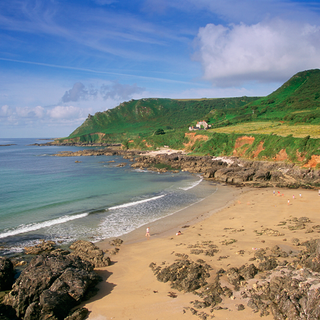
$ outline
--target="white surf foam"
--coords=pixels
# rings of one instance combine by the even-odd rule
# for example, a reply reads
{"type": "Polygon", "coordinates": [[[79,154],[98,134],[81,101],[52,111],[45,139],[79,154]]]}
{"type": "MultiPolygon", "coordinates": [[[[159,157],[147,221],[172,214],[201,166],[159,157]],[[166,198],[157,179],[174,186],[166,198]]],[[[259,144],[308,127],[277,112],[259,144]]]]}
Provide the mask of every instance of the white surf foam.
{"type": "Polygon", "coordinates": [[[166,195],[161,195],[159,196],[158,196],[151,198],[146,199],[133,202],[131,202],[124,204],[116,206],[111,207],[107,210],[112,210],[122,208],[124,208],[137,205],[138,204],[139,204],[151,201],[164,197],[166,195]]]}
{"type": "Polygon", "coordinates": [[[200,184],[203,180],[203,177],[202,176],[198,176],[201,178],[199,180],[185,187],[180,187],[179,189],[186,191],[191,189],[195,187],[200,184]]]}
{"type": "Polygon", "coordinates": [[[83,218],[89,215],[87,214],[89,213],[84,213],[80,214],[67,216],[64,216],[56,219],[50,220],[44,222],[19,226],[18,228],[11,230],[5,232],[0,234],[0,238],[5,238],[11,236],[12,236],[37,230],[55,225],[64,223],[73,220],[83,218]]]}

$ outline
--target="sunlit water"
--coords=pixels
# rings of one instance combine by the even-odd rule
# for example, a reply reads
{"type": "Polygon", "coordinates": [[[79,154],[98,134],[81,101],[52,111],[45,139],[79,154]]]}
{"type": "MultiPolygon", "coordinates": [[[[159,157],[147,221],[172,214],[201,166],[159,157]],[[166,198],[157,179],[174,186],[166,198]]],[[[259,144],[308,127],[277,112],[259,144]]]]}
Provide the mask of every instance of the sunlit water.
{"type": "Polygon", "coordinates": [[[1,176],[0,191],[0,254],[8,254],[21,251],[24,246],[37,243],[40,239],[53,240],[62,243],[68,243],[77,239],[86,239],[95,242],[106,238],[123,235],[143,225],[172,214],[181,209],[201,200],[213,192],[200,176],[182,172],[160,174],[148,171],[131,169],[129,161],[119,156],[73,157],[56,157],[52,155],[60,151],[75,151],[84,148],[76,147],[66,147],[30,146],[30,144],[45,142],[34,139],[0,139],[0,144],[16,144],[16,145],[0,147],[0,172],[1,176]],[[126,167],[115,167],[121,162],[128,162],[126,167]],[[76,164],[75,160],[82,161],[76,164]]]}

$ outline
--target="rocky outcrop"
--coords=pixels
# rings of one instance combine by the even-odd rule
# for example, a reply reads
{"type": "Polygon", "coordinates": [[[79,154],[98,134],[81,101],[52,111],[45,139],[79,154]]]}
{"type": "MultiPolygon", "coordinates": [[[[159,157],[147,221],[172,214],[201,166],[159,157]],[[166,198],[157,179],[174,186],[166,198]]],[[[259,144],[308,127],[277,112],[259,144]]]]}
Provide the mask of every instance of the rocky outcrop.
{"type": "Polygon", "coordinates": [[[4,257],[0,257],[0,291],[10,290],[13,283],[14,277],[14,272],[13,265],[10,259],[4,257]]]}
{"type": "Polygon", "coordinates": [[[73,251],[72,255],[79,256],[82,260],[90,262],[94,267],[103,267],[108,266],[112,263],[109,257],[105,256],[105,253],[95,245],[93,243],[86,241],[82,240],[78,240],[71,244],[69,248],[73,251]]]}
{"type": "Polygon", "coordinates": [[[199,263],[191,261],[187,259],[182,259],[170,265],[163,268],[159,266],[158,267],[153,263],[149,264],[151,268],[156,275],[158,280],[162,282],[166,282],[170,281],[171,287],[180,291],[193,292],[207,284],[206,278],[210,277],[209,271],[211,268],[208,264],[204,263],[199,263]]]}
{"type": "MultiPolygon", "coordinates": [[[[276,161],[262,161],[243,159],[234,156],[232,157],[190,156],[180,153],[169,154],[165,153],[154,156],[147,155],[142,151],[106,148],[104,149],[89,149],[72,152],[67,151],[56,154],[56,156],[98,156],[105,155],[109,156],[118,155],[135,162],[130,166],[133,168],[146,169],[163,173],[169,170],[174,171],[180,170],[187,171],[191,173],[200,173],[207,179],[214,179],[215,181],[242,186],[265,187],[292,187],[290,188],[305,187],[307,188],[320,186],[320,171],[309,168],[305,168],[291,163],[276,161]]],[[[277,157],[278,160],[285,159],[277,157]]],[[[124,163],[117,165],[124,166],[124,163]]],[[[245,142],[241,141],[240,145],[245,142]]]]}
{"type": "MultiPolygon", "coordinates": [[[[256,313],[260,312],[260,316],[272,314],[275,320],[281,320],[320,319],[320,238],[299,244],[300,248],[305,248],[298,251],[284,251],[278,246],[257,249],[250,259],[251,263],[245,264],[240,267],[231,267],[226,271],[222,269],[218,270],[214,279],[210,280],[213,268],[200,258],[195,262],[189,259],[188,255],[176,253],[179,258],[172,264],[163,263],[158,266],[154,263],[149,264],[151,268],[159,281],[170,282],[171,288],[186,292],[192,292],[202,299],[191,301],[192,307],[184,307],[185,311],[189,311],[200,319],[208,319],[213,318],[212,311],[224,308],[220,304],[228,305],[227,298],[241,302],[237,306],[238,311],[245,309],[245,304],[256,313]],[[225,286],[221,285],[222,281],[226,284],[226,279],[229,284],[225,286]]],[[[296,223],[306,222],[306,218],[302,217],[296,223]]],[[[177,297],[176,293],[170,291],[171,297],[177,297]]]]}
{"type": "Polygon", "coordinates": [[[243,294],[249,297],[248,306],[252,308],[255,312],[260,312],[260,316],[267,315],[271,312],[274,318],[278,320],[283,320],[288,319],[292,320],[311,319],[320,319],[320,301],[319,297],[320,293],[319,284],[319,274],[313,273],[307,270],[298,271],[282,267],[273,272],[265,281],[251,289],[244,291],[243,294]]]}
{"type": "Polygon", "coordinates": [[[143,155],[136,157],[135,161],[132,165],[133,168],[146,168],[158,170],[154,167],[160,163],[165,165],[170,169],[187,171],[193,173],[201,173],[205,178],[214,180],[220,182],[242,186],[271,187],[290,187],[294,188],[301,187],[318,187],[320,184],[320,172],[316,170],[302,168],[290,163],[275,162],[259,161],[255,161],[240,159],[236,157],[218,157],[200,156],[198,157],[178,154],[179,153],[170,155],[164,154],[153,157],[143,155]]]}
{"type": "MultiPolygon", "coordinates": [[[[94,267],[102,267],[110,265],[110,258],[105,255],[105,253],[92,243],[87,241],[80,240],[73,243],[70,247],[73,251],[66,250],[59,247],[52,241],[43,241],[33,247],[26,247],[24,252],[35,256],[28,265],[22,272],[9,293],[4,297],[3,304],[0,309],[0,318],[6,319],[41,320],[47,319],[58,320],[62,319],[71,320],[81,320],[86,318],[88,310],[84,308],[80,308],[69,314],[70,309],[74,307],[93,293],[95,285],[100,281],[100,277],[93,271],[94,267]]],[[[9,265],[10,260],[2,258],[0,258],[0,267],[3,265],[12,272],[11,276],[13,277],[13,267],[9,265]]],[[[9,281],[7,289],[11,288],[12,282],[9,281]]],[[[120,239],[117,239],[116,244],[120,244],[120,239]]],[[[7,273],[7,280],[11,279],[7,273]]],[[[0,279],[2,274],[0,268],[0,279]]]]}
{"type": "MultiPolygon", "coordinates": [[[[37,319],[41,320],[46,319],[59,320],[67,317],[70,309],[80,303],[93,289],[96,284],[100,281],[100,277],[93,271],[93,265],[77,256],[70,254],[67,255],[55,254],[51,252],[34,257],[26,268],[22,272],[9,293],[5,297],[3,303],[9,308],[11,307],[15,312],[18,319],[30,320],[37,319]]],[[[80,319],[78,316],[70,319],[80,319]]]]}
{"type": "Polygon", "coordinates": [[[142,151],[128,150],[124,150],[108,148],[103,148],[105,149],[87,149],[75,151],[76,152],[70,151],[62,151],[54,155],[54,156],[63,157],[70,157],[89,156],[110,156],[119,155],[129,159],[133,157],[142,153],[144,153],[142,151]]]}
{"type": "Polygon", "coordinates": [[[25,247],[24,250],[25,253],[29,255],[35,255],[40,254],[44,252],[50,252],[56,249],[56,243],[53,241],[47,241],[42,240],[40,243],[34,246],[25,247]]]}

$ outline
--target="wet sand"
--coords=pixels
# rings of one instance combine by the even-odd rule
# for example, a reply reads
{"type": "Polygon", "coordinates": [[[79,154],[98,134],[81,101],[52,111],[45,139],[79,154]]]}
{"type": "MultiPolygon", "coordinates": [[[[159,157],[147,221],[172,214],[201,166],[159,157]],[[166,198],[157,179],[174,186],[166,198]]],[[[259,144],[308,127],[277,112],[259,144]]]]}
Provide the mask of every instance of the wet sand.
{"type": "MultiPolygon", "coordinates": [[[[208,282],[213,281],[216,272],[222,268],[226,270],[231,267],[239,267],[244,264],[248,264],[256,249],[279,245],[284,251],[301,249],[294,246],[292,239],[297,238],[301,241],[320,238],[313,226],[320,224],[319,206],[320,198],[316,190],[298,190],[276,189],[276,195],[273,194],[273,189],[244,189],[219,186],[217,192],[201,202],[178,213],[149,225],[151,233],[150,239],[145,238],[145,226],[122,238],[124,242],[118,254],[111,257],[113,265],[96,270],[104,279],[99,285],[99,293],[84,305],[90,312],[89,319],[100,320],[118,319],[129,320],[200,319],[184,307],[192,307],[189,301],[200,300],[198,296],[173,290],[168,283],[159,282],[149,266],[152,261],[158,265],[173,263],[177,258],[176,253],[187,254],[191,260],[203,259],[213,268],[208,282]],[[219,252],[212,257],[202,254],[192,254],[190,246],[196,244],[205,250],[207,241],[211,241],[218,246],[219,252]],[[304,229],[294,230],[288,229],[294,218],[307,217],[312,221],[304,229]],[[169,296],[169,292],[175,292],[178,296],[173,298],[169,296]],[[182,235],[174,235],[181,229],[182,235]]],[[[225,298],[220,305],[226,309],[210,312],[209,308],[200,310],[221,319],[260,319],[259,313],[253,313],[251,308],[247,307],[247,300],[242,298],[239,291],[234,293],[234,299],[225,298]],[[244,310],[238,311],[237,307],[240,303],[246,306],[244,310]]],[[[99,244],[102,249],[109,248],[108,241],[99,244]]],[[[232,288],[223,275],[220,282],[232,288]]],[[[254,278],[251,282],[259,281],[259,274],[254,278]]],[[[274,318],[270,315],[263,318],[267,320],[274,318]]]]}

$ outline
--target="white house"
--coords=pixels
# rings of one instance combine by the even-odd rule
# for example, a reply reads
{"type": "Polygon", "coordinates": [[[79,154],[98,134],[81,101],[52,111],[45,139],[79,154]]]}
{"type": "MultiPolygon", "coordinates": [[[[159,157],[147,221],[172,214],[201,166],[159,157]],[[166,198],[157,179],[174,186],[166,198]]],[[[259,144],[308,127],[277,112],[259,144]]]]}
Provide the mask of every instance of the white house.
{"type": "Polygon", "coordinates": [[[204,129],[206,130],[207,129],[211,127],[211,125],[210,125],[204,120],[197,122],[196,126],[194,127],[189,127],[189,131],[204,129]]]}

